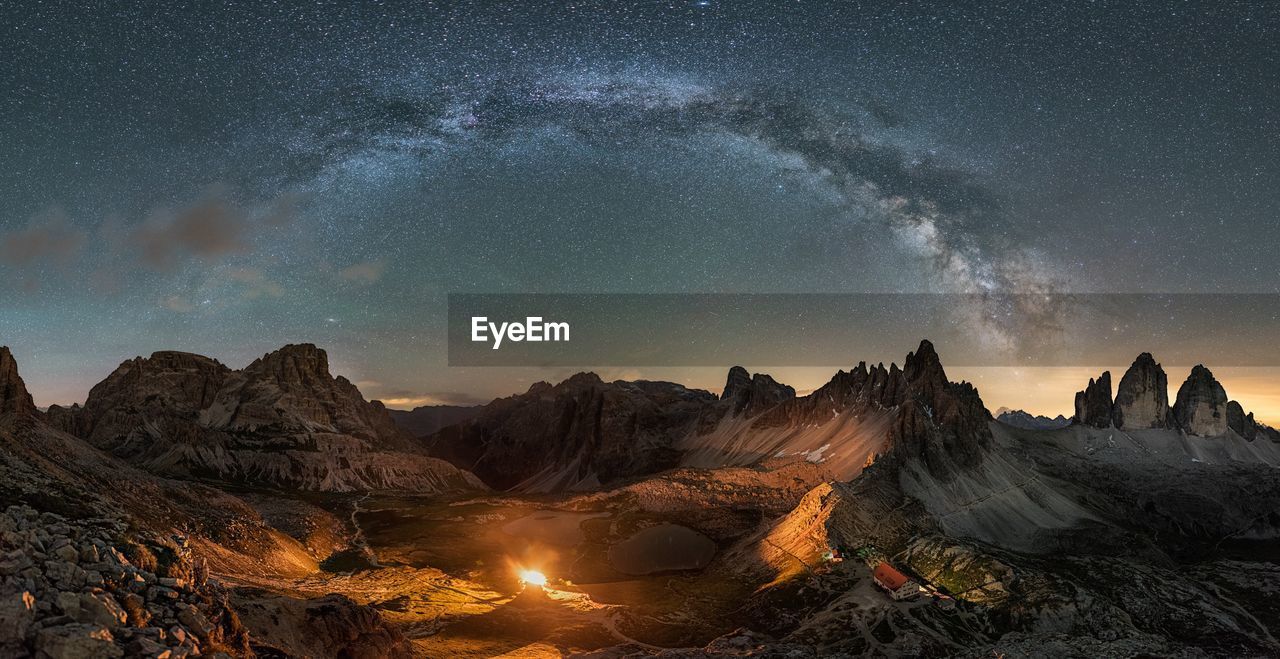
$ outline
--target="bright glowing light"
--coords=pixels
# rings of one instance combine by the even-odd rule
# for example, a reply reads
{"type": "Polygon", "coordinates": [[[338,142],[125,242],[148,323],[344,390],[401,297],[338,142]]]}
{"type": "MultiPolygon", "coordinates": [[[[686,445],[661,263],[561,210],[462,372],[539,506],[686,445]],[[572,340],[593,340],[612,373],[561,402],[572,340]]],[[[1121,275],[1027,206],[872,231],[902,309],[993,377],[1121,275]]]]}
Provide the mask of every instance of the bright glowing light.
{"type": "Polygon", "coordinates": [[[540,587],[545,587],[547,583],[547,577],[541,572],[533,570],[522,570],[520,573],[520,578],[522,582],[540,587]]]}

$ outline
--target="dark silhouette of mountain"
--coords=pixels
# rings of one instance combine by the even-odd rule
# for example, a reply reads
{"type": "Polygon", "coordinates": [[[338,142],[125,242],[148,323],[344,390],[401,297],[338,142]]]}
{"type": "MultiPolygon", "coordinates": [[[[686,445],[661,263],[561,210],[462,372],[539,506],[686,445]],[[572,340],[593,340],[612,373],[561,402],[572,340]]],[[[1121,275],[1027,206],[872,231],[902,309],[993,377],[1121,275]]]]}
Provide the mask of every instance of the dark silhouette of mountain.
{"type": "Polygon", "coordinates": [[[1161,365],[1148,353],[1141,353],[1124,376],[1112,402],[1110,386],[1110,372],[1105,372],[1097,380],[1091,379],[1084,390],[1076,394],[1074,423],[1100,428],[1112,427],[1124,430],[1177,429],[1189,435],[1203,437],[1220,437],[1231,431],[1250,442],[1259,437],[1280,439],[1280,432],[1256,422],[1252,413],[1246,413],[1240,403],[1229,400],[1223,387],[1204,365],[1195,366],[1178,390],[1175,403],[1171,408],[1168,402],[1168,379],[1161,365]]]}
{"type": "Polygon", "coordinates": [[[432,405],[434,406],[422,406],[409,410],[388,409],[392,419],[400,429],[414,437],[424,437],[434,433],[445,427],[457,424],[475,417],[480,413],[482,406],[432,405]]]}
{"type": "Polygon", "coordinates": [[[675,444],[689,432],[701,412],[717,399],[710,393],[667,382],[604,382],[593,373],[580,373],[554,386],[540,381],[525,393],[500,399],[484,406],[475,418],[443,429],[426,439],[431,453],[475,474],[493,488],[543,491],[597,488],[624,478],[654,473],[678,465],[680,454],[675,444]]]}
{"type": "Polygon", "coordinates": [[[666,382],[603,382],[592,373],[579,374],[555,386],[540,382],[524,394],[494,401],[472,420],[444,429],[427,439],[431,453],[472,471],[493,488],[539,491],[592,488],[626,478],[646,475],[679,465],[708,468],[754,465],[776,458],[806,459],[824,464],[836,478],[852,478],[866,465],[886,456],[918,459],[940,477],[977,461],[990,439],[990,416],[972,385],[950,382],[931,343],[925,341],[904,360],[905,368],[861,365],[851,371],[837,373],[829,383],[803,398],[765,374],[748,375],[740,366],[730,370],[722,398],[666,382]]]}
{"type": "Polygon", "coordinates": [[[1020,428],[1036,430],[1053,430],[1065,427],[1071,424],[1071,420],[1062,415],[1051,418],[1041,415],[1033,415],[1022,410],[1010,410],[1002,407],[997,413],[996,420],[1004,424],[1020,428]]]}

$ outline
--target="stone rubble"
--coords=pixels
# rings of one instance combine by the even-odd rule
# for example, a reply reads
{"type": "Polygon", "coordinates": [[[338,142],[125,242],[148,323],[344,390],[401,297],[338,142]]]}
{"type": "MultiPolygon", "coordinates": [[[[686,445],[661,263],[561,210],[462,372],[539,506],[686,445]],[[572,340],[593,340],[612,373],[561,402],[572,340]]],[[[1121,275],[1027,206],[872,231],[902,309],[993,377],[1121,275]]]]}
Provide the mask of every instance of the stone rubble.
{"type": "Polygon", "coordinates": [[[225,605],[225,597],[217,583],[210,581],[203,563],[193,561],[181,538],[175,538],[176,551],[159,561],[147,548],[128,542],[125,522],[106,518],[72,521],[50,512],[40,513],[27,506],[11,506],[0,515],[0,657],[70,659],[133,657],[172,659],[201,656],[220,657],[248,654],[247,638],[235,615],[225,605]],[[150,570],[139,563],[154,564],[150,570]],[[126,552],[136,555],[132,562],[126,552]]]}

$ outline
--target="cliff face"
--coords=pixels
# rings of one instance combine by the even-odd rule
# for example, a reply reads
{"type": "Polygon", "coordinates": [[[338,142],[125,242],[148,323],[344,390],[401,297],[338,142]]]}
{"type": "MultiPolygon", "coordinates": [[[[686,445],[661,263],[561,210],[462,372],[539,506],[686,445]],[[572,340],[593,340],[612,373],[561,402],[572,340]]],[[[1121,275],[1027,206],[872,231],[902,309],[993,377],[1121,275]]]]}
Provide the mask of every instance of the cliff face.
{"type": "Polygon", "coordinates": [[[903,375],[908,391],[893,440],[910,455],[918,456],[935,476],[947,476],[954,466],[972,467],[980,461],[992,438],[989,425],[992,420],[976,388],[967,382],[953,383],[949,381],[932,344],[924,340],[916,352],[908,354],[904,364],[903,375]]]}
{"type": "Polygon", "coordinates": [[[734,366],[729,373],[720,400],[729,407],[728,412],[732,414],[754,414],[795,397],[795,391],[792,387],[776,382],[770,375],[759,373],[751,375],[741,366],[734,366]]]}
{"type": "Polygon", "coordinates": [[[1075,411],[1073,422],[1099,428],[1111,427],[1112,423],[1112,413],[1113,405],[1112,396],[1111,375],[1109,371],[1104,371],[1098,379],[1090,379],[1085,389],[1076,393],[1074,405],[1075,411]]]}
{"type": "MultiPolygon", "coordinates": [[[[689,451],[683,461],[689,466],[710,467],[726,465],[743,466],[777,458],[808,459],[828,469],[834,479],[854,479],[866,466],[887,458],[920,461],[934,474],[945,479],[958,469],[977,464],[990,441],[991,417],[971,384],[950,382],[932,344],[924,340],[916,351],[909,354],[900,369],[896,364],[868,366],[865,362],[848,371],[838,371],[826,384],[804,397],[778,397],[777,402],[762,409],[747,406],[726,410],[717,405],[699,424],[698,432],[682,444],[689,451]]],[[[745,371],[731,374],[729,391],[741,391],[745,386],[745,371]]]]}
{"type": "Polygon", "coordinates": [[[1260,433],[1260,429],[1252,413],[1245,413],[1240,403],[1236,401],[1229,401],[1227,408],[1227,425],[1232,430],[1248,441],[1252,441],[1257,438],[1260,433]]]}
{"type": "Polygon", "coordinates": [[[207,426],[235,432],[266,432],[285,433],[308,432],[334,433],[355,437],[381,449],[413,450],[417,443],[395,425],[385,407],[379,401],[367,402],[357,388],[344,377],[330,375],[326,352],[310,344],[286,346],[255,361],[242,371],[227,379],[203,414],[202,421],[207,426]]]}
{"type": "Polygon", "coordinates": [[[50,415],[51,422],[120,457],[129,459],[157,473],[306,490],[341,491],[372,489],[396,489],[431,492],[479,486],[473,477],[445,463],[425,456],[411,438],[397,428],[381,403],[365,401],[353,383],[330,374],[326,352],[310,344],[287,346],[257,360],[239,372],[206,357],[182,352],[159,352],[125,362],[92,390],[83,409],[58,409],[50,415]]]}
{"type": "Polygon", "coordinates": [[[1149,353],[1141,353],[1122,378],[1117,389],[1112,414],[1115,427],[1129,429],[1169,428],[1174,426],[1168,400],[1168,380],[1165,372],[1149,353]]]}
{"type": "Polygon", "coordinates": [[[1149,353],[1143,353],[1135,360],[1122,379],[1113,402],[1110,395],[1110,372],[1104,372],[1097,380],[1091,379],[1084,390],[1076,394],[1073,423],[1100,428],[1113,427],[1126,430],[1175,429],[1194,436],[1217,437],[1233,432],[1250,441],[1263,437],[1269,439],[1280,438],[1280,433],[1255,421],[1253,414],[1246,412],[1239,402],[1229,400],[1223,387],[1203,364],[1195,366],[1179,389],[1173,407],[1168,406],[1168,379],[1164,370],[1149,353]]]}
{"type": "Polygon", "coordinates": [[[26,388],[25,383],[18,372],[17,365],[8,347],[0,346],[0,415],[7,414],[15,414],[28,415],[37,412],[32,398],[26,388]]]}
{"type": "Polygon", "coordinates": [[[1173,411],[1173,415],[1179,427],[1188,434],[1206,437],[1215,437],[1227,433],[1228,427],[1227,396],[1224,389],[1209,370],[1202,365],[1196,365],[1178,391],[1173,411]]]}
{"type": "Polygon", "coordinates": [[[527,393],[493,401],[474,419],[443,429],[429,438],[430,452],[474,473],[494,488],[548,491],[589,488],[623,478],[651,473],[675,466],[680,455],[674,444],[689,431],[702,411],[717,400],[711,393],[664,382],[603,382],[594,373],[580,373],[557,385],[537,383],[527,393]]]}

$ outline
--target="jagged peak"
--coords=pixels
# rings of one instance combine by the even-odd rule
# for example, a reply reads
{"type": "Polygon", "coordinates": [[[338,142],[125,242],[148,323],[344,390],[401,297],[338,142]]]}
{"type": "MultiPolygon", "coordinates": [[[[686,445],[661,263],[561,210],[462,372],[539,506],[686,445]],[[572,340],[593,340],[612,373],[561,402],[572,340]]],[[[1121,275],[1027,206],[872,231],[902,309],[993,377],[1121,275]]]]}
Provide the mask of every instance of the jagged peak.
{"type": "Polygon", "coordinates": [[[275,351],[266,354],[249,365],[244,371],[246,374],[267,375],[281,381],[297,380],[303,382],[332,379],[326,351],[310,343],[286,345],[275,351]]]}
{"type": "Polygon", "coordinates": [[[1202,364],[1196,364],[1191,370],[1188,376],[1188,381],[1200,380],[1209,381],[1217,381],[1211,370],[1202,364]]]}
{"type": "Polygon", "coordinates": [[[567,387],[581,387],[598,386],[603,384],[603,380],[595,372],[589,371],[585,371],[574,374],[560,383],[556,388],[567,387]]]}
{"type": "Polygon", "coordinates": [[[1090,378],[1085,389],[1075,393],[1073,422],[1100,428],[1112,426],[1113,405],[1111,374],[1108,370],[1103,372],[1097,379],[1090,378]]]}
{"type": "Polygon", "coordinates": [[[1143,352],[1133,362],[1121,378],[1116,388],[1113,409],[1113,422],[1116,427],[1136,429],[1163,428],[1172,425],[1171,412],[1168,403],[1167,376],[1162,367],[1149,352],[1143,352]]]}
{"type": "Polygon", "coordinates": [[[149,361],[159,363],[171,363],[176,364],[197,363],[208,364],[225,367],[221,362],[216,359],[207,356],[185,351],[169,350],[154,351],[149,357],[149,361]]]}
{"type": "Polygon", "coordinates": [[[733,397],[750,386],[751,376],[747,369],[741,366],[733,366],[729,370],[724,387],[720,396],[721,399],[728,399],[733,397]]]}
{"type": "Polygon", "coordinates": [[[32,414],[36,412],[36,408],[23,380],[19,373],[16,361],[8,347],[0,346],[0,414],[12,413],[27,414],[32,414]]]}
{"type": "Polygon", "coordinates": [[[1177,392],[1176,401],[1173,408],[1173,416],[1178,426],[1188,434],[1206,437],[1214,437],[1225,433],[1228,428],[1228,400],[1225,390],[1209,369],[1202,364],[1196,364],[1177,392]]]}
{"type": "Polygon", "coordinates": [[[933,344],[927,340],[922,340],[916,351],[909,352],[904,362],[904,372],[908,380],[915,381],[923,377],[928,377],[935,380],[945,382],[946,376],[939,356],[933,344]]]}

